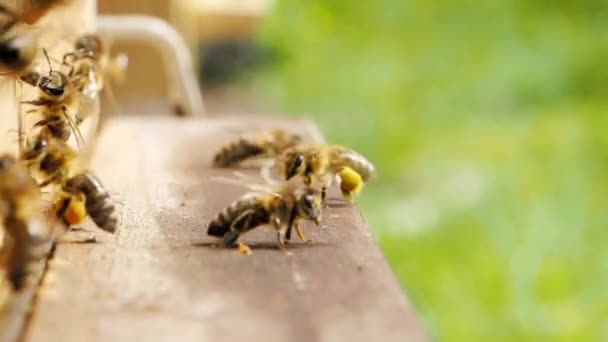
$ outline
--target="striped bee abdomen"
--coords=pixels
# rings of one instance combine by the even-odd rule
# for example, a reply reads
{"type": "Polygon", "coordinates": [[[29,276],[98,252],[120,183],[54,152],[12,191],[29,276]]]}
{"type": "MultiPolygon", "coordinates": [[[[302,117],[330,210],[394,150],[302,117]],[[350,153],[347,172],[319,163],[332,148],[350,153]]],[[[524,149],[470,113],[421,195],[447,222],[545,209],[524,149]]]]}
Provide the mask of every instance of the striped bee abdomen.
{"type": "Polygon", "coordinates": [[[242,138],[225,146],[214,156],[214,162],[217,166],[226,167],[232,166],[244,160],[264,153],[265,149],[261,146],[245,139],[242,138]]]}
{"type": "Polygon", "coordinates": [[[270,212],[263,206],[263,202],[255,196],[243,198],[233,203],[222,211],[210,222],[207,233],[212,236],[222,237],[231,230],[238,235],[261,225],[269,223],[270,219],[270,212]]]}
{"type": "Polygon", "coordinates": [[[350,168],[359,174],[364,181],[368,181],[375,176],[375,169],[372,163],[365,158],[361,155],[351,150],[343,150],[340,154],[341,163],[346,166],[350,168]]]}
{"type": "Polygon", "coordinates": [[[98,178],[89,172],[72,177],[67,180],[64,188],[69,192],[75,193],[79,191],[85,196],[85,205],[86,211],[89,216],[98,227],[108,232],[112,233],[116,230],[118,221],[115,216],[115,208],[108,193],[98,178]]]}

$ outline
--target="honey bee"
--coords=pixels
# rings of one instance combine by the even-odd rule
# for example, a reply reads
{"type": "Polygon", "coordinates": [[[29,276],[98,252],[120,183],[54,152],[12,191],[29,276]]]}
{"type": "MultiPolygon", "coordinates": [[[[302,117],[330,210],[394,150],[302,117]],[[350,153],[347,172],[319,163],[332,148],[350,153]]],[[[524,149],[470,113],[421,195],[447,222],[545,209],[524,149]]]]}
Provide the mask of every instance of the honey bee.
{"type": "Polygon", "coordinates": [[[103,91],[110,92],[105,86],[105,78],[117,81],[121,81],[124,77],[125,72],[128,61],[125,55],[121,54],[111,58],[107,44],[97,35],[91,34],[87,34],[78,38],[75,43],[73,51],[64,55],[63,59],[63,63],[71,68],[68,75],[74,86],[81,97],[80,100],[81,107],[76,114],[76,122],[80,123],[87,117],[94,113],[99,114],[99,94],[103,91]]]}
{"type": "MultiPolygon", "coordinates": [[[[4,5],[0,4],[0,74],[9,76],[19,82],[13,83],[15,84],[23,82],[37,88],[42,77],[40,64],[36,62],[40,49],[41,42],[40,35],[40,28],[33,25],[39,18],[48,12],[48,10],[60,4],[69,2],[67,0],[61,1],[47,1],[28,2],[23,11],[18,13],[4,5]]],[[[50,124],[52,130],[64,132],[67,130],[60,128],[60,122],[56,121],[50,124]]],[[[18,123],[20,133],[23,129],[23,117],[19,110],[17,123],[18,123]]],[[[23,148],[23,141],[20,137],[19,144],[19,151],[21,152],[23,148]]]]}
{"type": "Polygon", "coordinates": [[[99,94],[102,90],[103,86],[103,77],[97,61],[101,52],[101,40],[93,39],[94,35],[86,35],[77,40],[75,46],[75,50],[64,55],[63,62],[71,68],[68,74],[69,79],[76,92],[79,94],[80,108],[76,111],[75,120],[79,125],[84,119],[92,114],[99,114],[99,94]]]}
{"type": "Polygon", "coordinates": [[[115,208],[106,189],[98,178],[90,170],[79,171],[77,157],[77,153],[66,143],[54,137],[39,134],[33,143],[29,143],[22,157],[44,180],[39,184],[42,188],[51,185],[55,185],[57,192],[54,208],[54,212],[58,218],[69,226],[81,223],[87,215],[101,229],[113,233],[117,227],[117,220],[115,216],[115,208]]]}
{"type": "Polygon", "coordinates": [[[74,206],[82,206],[82,202],[87,214],[99,228],[111,233],[115,233],[118,223],[115,213],[115,208],[106,189],[98,178],[89,171],[75,175],[66,180],[62,187],[62,191],[70,196],[62,199],[62,208],[69,208],[76,212],[76,220],[70,217],[67,210],[57,212],[57,216],[72,224],[76,223],[81,216],[77,213],[82,213],[82,209],[78,207],[74,210],[74,206]]]}
{"type": "Polygon", "coordinates": [[[295,176],[300,176],[306,185],[320,183],[322,188],[322,199],[325,200],[326,194],[326,190],[336,177],[340,183],[340,188],[344,198],[349,201],[353,201],[355,196],[360,192],[364,184],[374,177],[375,171],[373,164],[360,154],[350,149],[337,145],[298,145],[286,150],[279,159],[282,172],[285,179],[290,179],[295,176]]]}
{"type": "Polygon", "coordinates": [[[248,138],[240,138],[225,145],[214,155],[214,164],[219,167],[231,167],[251,158],[258,157],[275,157],[279,155],[285,150],[301,142],[301,136],[292,134],[279,129],[273,129],[259,135],[248,138]]]}
{"type": "MultiPolygon", "coordinates": [[[[316,189],[292,182],[288,182],[271,191],[257,193],[253,192],[245,195],[221,211],[210,223],[207,231],[208,235],[222,238],[222,246],[231,246],[236,242],[240,235],[260,226],[269,225],[275,229],[277,234],[277,245],[279,249],[286,251],[285,241],[290,239],[291,230],[295,229],[301,240],[307,241],[298,224],[301,219],[313,221],[319,226],[321,211],[320,194],[316,189]]],[[[239,250],[248,251],[246,246],[239,244],[239,250]]]]}
{"type": "Polygon", "coordinates": [[[2,251],[8,262],[7,275],[15,290],[21,289],[25,284],[27,277],[40,260],[48,254],[53,236],[54,228],[44,214],[42,197],[40,189],[30,174],[26,166],[13,156],[3,154],[0,158],[0,218],[6,233],[3,240],[2,251]]]}
{"type": "Polygon", "coordinates": [[[108,75],[120,77],[125,71],[127,61],[125,55],[119,54],[111,57],[108,44],[100,36],[93,34],[85,34],[76,40],[73,51],[64,55],[63,60],[64,64],[71,67],[71,74],[84,76],[87,70],[91,68],[91,63],[94,63],[93,67],[99,69],[96,77],[101,90],[103,86],[104,75],[108,75]]]}
{"type": "Polygon", "coordinates": [[[37,86],[39,90],[39,97],[35,100],[21,102],[38,108],[26,112],[27,114],[38,113],[44,118],[34,124],[34,128],[39,127],[60,140],[67,141],[74,131],[78,146],[82,146],[84,140],[72,113],[78,111],[73,109],[80,107],[80,101],[78,93],[71,83],[67,75],[59,71],[51,69],[48,74],[40,76],[37,86]]]}

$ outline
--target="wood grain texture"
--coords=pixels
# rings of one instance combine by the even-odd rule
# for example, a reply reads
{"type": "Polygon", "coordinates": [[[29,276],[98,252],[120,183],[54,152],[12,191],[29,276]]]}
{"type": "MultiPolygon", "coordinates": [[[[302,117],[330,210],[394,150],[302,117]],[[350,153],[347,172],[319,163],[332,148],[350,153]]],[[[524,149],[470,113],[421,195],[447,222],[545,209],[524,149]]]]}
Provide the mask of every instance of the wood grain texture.
{"type": "Polygon", "coordinates": [[[275,234],[259,228],[241,238],[252,246],[253,254],[245,257],[232,249],[213,249],[214,239],[206,235],[206,226],[217,212],[246,192],[246,188],[219,181],[214,176],[231,177],[233,171],[210,168],[212,152],[239,133],[275,126],[307,133],[311,140],[320,140],[319,132],[308,121],[229,117],[220,119],[183,120],[168,117],[134,116],[110,120],[100,138],[93,161],[93,167],[109,189],[123,205],[119,205],[121,224],[116,235],[96,232],[72,232],[57,247],[41,288],[36,309],[26,336],[27,341],[225,341],[244,340],[285,341],[415,341],[427,339],[425,334],[357,209],[334,195],[324,213],[321,228],[308,224],[302,225],[312,244],[293,242],[287,255],[275,249],[275,234]],[[90,234],[96,234],[97,243],[77,243],[90,234]]]}
{"type": "MultiPolygon", "coordinates": [[[[94,27],[95,1],[91,0],[72,1],[54,8],[33,25],[33,30],[38,33],[39,46],[47,49],[50,56],[55,59],[60,60],[63,55],[72,48],[73,40],[78,34],[91,31],[94,27]]],[[[38,95],[37,89],[21,84],[16,83],[14,76],[4,76],[0,77],[0,130],[0,153],[16,154],[18,150],[18,135],[16,131],[18,126],[18,115],[23,108],[18,103],[23,100],[32,100],[38,95]]],[[[26,285],[18,292],[12,294],[10,302],[0,312],[0,341],[15,341],[21,336],[28,321],[28,316],[34,304],[37,289],[47,261],[42,259],[38,264],[29,266],[30,272],[26,285]]],[[[88,120],[83,125],[82,130],[87,140],[91,140],[96,128],[88,120]]],[[[37,119],[33,114],[25,122],[25,127],[31,127],[37,119]]],[[[9,8],[15,8],[16,1],[2,0],[1,3],[9,8]]],[[[41,56],[38,56],[38,60],[33,63],[43,63],[46,67],[46,60],[40,62],[41,56]]],[[[2,232],[0,232],[0,250],[2,247],[2,232]]],[[[51,248],[50,243],[47,248],[51,248]]]]}

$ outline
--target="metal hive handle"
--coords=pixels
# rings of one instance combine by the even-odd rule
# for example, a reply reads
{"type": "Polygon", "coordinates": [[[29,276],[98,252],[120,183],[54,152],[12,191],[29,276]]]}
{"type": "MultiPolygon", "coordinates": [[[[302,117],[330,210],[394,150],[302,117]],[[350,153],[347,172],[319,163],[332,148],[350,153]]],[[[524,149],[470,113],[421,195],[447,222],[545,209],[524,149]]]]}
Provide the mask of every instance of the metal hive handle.
{"type": "Polygon", "coordinates": [[[191,56],[188,48],[183,38],[173,27],[164,20],[153,16],[137,15],[99,15],[97,19],[97,30],[99,34],[115,41],[132,41],[149,45],[157,49],[162,56],[169,82],[168,97],[177,107],[177,113],[182,113],[186,115],[202,115],[205,111],[202,96],[195,75],[191,56]]]}

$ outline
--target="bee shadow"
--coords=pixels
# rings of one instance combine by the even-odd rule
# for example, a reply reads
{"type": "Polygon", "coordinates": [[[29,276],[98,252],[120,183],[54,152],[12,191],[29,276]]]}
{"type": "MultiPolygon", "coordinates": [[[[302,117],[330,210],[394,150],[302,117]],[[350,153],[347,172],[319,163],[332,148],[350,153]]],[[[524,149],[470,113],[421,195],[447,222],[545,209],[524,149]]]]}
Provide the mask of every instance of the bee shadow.
{"type": "MultiPolygon", "coordinates": [[[[255,250],[275,250],[280,251],[280,250],[275,242],[244,242],[250,249],[255,250]]],[[[238,248],[238,245],[235,245],[227,247],[222,247],[219,242],[196,242],[191,244],[191,246],[196,247],[200,247],[219,250],[228,249],[230,250],[238,248]]],[[[319,247],[325,245],[326,243],[313,241],[309,243],[299,242],[292,242],[287,244],[287,250],[290,250],[304,248],[310,248],[319,247]]]]}
{"type": "Polygon", "coordinates": [[[55,242],[58,244],[96,244],[101,243],[94,237],[90,237],[88,238],[84,238],[80,239],[74,238],[64,239],[60,239],[55,242]]]}
{"type": "Polygon", "coordinates": [[[337,209],[341,209],[351,207],[352,205],[351,203],[345,200],[332,198],[333,199],[327,199],[325,203],[326,208],[337,209]]]}

